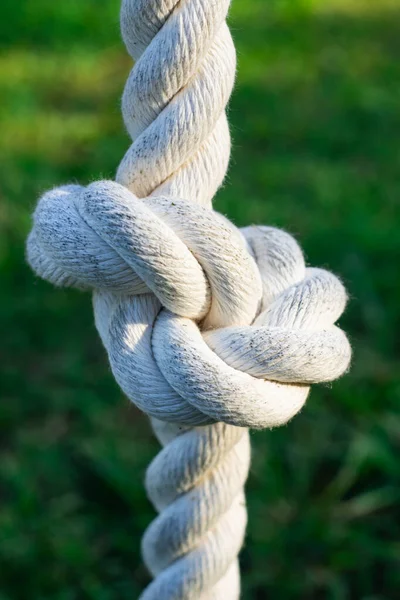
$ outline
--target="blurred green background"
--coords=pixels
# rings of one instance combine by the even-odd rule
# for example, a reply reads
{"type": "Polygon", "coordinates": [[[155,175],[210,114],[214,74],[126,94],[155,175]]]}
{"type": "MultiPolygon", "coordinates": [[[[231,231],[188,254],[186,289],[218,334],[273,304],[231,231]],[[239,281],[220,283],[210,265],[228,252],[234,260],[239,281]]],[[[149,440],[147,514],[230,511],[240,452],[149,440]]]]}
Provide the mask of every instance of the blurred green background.
{"type": "MultiPolygon", "coordinates": [[[[230,108],[234,148],[227,184],[217,196],[215,206],[238,224],[267,223],[286,228],[299,239],[311,265],[325,266],[343,276],[352,300],[340,324],[350,333],[355,355],[351,373],[332,386],[315,386],[305,410],[283,429],[253,434],[253,462],[247,490],[250,519],[246,544],[241,556],[244,599],[350,599],[375,600],[398,598],[400,586],[399,451],[400,433],[399,324],[400,70],[400,0],[316,0],[312,1],[234,0],[230,20],[239,58],[237,85],[230,108]]],[[[118,102],[131,64],[119,38],[119,0],[18,0],[2,0],[0,11],[0,324],[1,328],[0,589],[0,600],[135,599],[149,579],[138,554],[141,534],[154,515],[142,487],[145,468],[158,449],[146,419],[122,396],[112,377],[94,326],[89,295],[56,289],[34,277],[24,262],[24,244],[37,196],[51,186],[72,181],[87,182],[112,175],[129,142],[122,125],[118,102]]]]}

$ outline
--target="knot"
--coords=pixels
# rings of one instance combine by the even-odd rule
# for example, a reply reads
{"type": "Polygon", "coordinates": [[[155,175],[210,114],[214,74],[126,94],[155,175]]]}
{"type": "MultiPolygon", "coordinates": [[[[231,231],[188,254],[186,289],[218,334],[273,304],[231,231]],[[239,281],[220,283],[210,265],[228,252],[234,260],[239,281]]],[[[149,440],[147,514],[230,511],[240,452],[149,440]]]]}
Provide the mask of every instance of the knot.
{"type": "Polygon", "coordinates": [[[286,422],[303,407],[311,383],[329,381],[341,375],[348,367],[351,351],[345,335],[335,324],[346,304],[346,293],[340,281],[328,271],[306,268],[300,248],[290,235],[270,227],[249,227],[239,231],[224,217],[212,210],[177,199],[154,197],[141,200],[121,185],[106,180],[84,187],[68,186],[50,191],[41,198],[34,214],[34,226],[28,241],[28,260],[36,272],[53,283],[93,289],[96,325],[106,348],[115,378],[128,397],[153,418],[188,425],[203,425],[218,421],[238,426],[258,428],[275,426],[286,422]]]}

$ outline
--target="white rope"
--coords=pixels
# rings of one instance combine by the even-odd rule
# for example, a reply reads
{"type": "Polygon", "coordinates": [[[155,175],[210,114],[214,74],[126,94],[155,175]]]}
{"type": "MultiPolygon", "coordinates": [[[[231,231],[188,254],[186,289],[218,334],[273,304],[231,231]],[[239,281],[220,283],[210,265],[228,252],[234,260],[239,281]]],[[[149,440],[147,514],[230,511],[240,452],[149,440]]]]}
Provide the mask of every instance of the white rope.
{"type": "Polygon", "coordinates": [[[351,349],[343,332],[334,325],[345,307],[346,293],[338,278],[323,270],[307,268],[297,243],[286,233],[269,227],[249,227],[240,231],[210,207],[212,198],[224,178],[230,154],[229,132],[224,111],[232,89],[235,71],[235,50],[225,21],[229,0],[123,0],[121,16],[122,32],[128,51],[136,61],[126,86],[122,102],[125,124],[134,141],[120,164],[116,182],[102,181],[86,186],[65,186],[46,193],[38,203],[28,244],[28,260],[36,273],[55,284],[93,290],[96,325],[108,354],[113,374],[128,397],[151,417],[155,433],[164,447],[147,470],[146,490],[159,514],[143,536],[143,559],[155,579],[142,595],[142,600],[236,600],[240,589],[237,556],[244,538],[246,515],[243,487],[248,474],[250,455],[247,427],[262,428],[284,424],[302,408],[312,382],[330,381],[347,370],[351,349]]]}

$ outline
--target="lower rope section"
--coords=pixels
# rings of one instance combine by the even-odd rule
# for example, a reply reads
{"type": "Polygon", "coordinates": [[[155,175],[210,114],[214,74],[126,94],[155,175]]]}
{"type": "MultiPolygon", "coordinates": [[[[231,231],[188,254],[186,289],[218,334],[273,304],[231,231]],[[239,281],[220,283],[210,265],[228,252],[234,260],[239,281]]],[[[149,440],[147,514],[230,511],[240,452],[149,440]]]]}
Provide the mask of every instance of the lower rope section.
{"type": "Polygon", "coordinates": [[[163,448],[150,465],[146,477],[146,489],[149,497],[159,514],[147,529],[142,542],[143,557],[147,567],[155,579],[141,596],[141,600],[237,600],[240,595],[240,582],[237,556],[243,543],[247,519],[244,490],[250,463],[250,446],[248,430],[220,423],[190,429],[152,419],[153,428],[163,448]]]}

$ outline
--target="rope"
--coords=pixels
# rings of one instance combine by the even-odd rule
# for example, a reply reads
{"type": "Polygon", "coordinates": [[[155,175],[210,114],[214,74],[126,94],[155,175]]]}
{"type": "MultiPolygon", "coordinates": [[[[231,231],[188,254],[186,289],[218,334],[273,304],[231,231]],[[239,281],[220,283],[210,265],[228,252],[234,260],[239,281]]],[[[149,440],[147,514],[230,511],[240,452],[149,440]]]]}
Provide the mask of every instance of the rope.
{"type": "Polygon", "coordinates": [[[28,259],[36,274],[56,285],[93,290],[95,320],[116,380],[129,398],[151,417],[154,430],[163,447],[146,472],[146,493],[159,513],[144,535],[142,547],[144,560],[154,578],[140,600],[233,600],[239,598],[240,587],[237,557],[243,541],[247,519],[243,489],[251,461],[248,428],[263,428],[285,424],[304,405],[311,383],[334,380],[348,368],[351,350],[344,333],[334,324],[345,308],[346,293],[339,279],[322,269],[306,268],[300,248],[290,235],[270,227],[249,227],[239,231],[226,218],[212,210],[211,201],[226,172],[231,146],[225,110],[235,80],[235,52],[226,21],[229,0],[123,0],[121,16],[122,33],[127,49],[136,62],[126,84],[122,104],[124,120],[133,142],[119,166],[116,182],[102,181],[85,186],[70,185],[51,190],[39,200],[27,246],[28,259]]]}

